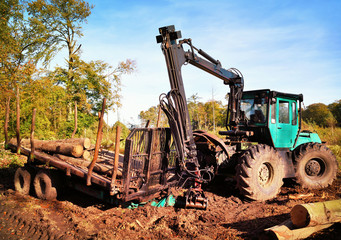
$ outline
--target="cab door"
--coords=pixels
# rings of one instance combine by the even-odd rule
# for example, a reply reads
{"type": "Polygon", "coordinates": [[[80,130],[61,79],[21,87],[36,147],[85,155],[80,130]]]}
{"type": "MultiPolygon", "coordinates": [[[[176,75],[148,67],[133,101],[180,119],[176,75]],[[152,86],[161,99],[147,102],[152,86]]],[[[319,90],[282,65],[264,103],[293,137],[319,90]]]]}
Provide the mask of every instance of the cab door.
{"type": "Polygon", "coordinates": [[[297,132],[298,125],[297,124],[297,101],[289,99],[277,98],[277,102],[276,105],[277,109],[276,124],[277,129],[276,140],[276,145],[275,143],[276,148],[290,148],[293,146],[294,142],[297,132]]]}

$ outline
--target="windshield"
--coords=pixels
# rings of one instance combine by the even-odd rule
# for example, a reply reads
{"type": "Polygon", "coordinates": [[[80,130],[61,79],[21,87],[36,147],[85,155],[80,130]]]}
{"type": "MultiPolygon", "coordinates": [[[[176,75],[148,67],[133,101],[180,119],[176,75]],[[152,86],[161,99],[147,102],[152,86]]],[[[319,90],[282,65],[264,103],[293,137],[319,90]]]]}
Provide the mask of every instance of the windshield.
{"type": "Polygon", "coordinates": [[[258,99],[248,99],[242,99],[241,102],[241,111],[243,111],[247,120],[251,123],[265,123],[265,122],[267,118],[267,102],[265,98],[260,98],[258,99]]]}

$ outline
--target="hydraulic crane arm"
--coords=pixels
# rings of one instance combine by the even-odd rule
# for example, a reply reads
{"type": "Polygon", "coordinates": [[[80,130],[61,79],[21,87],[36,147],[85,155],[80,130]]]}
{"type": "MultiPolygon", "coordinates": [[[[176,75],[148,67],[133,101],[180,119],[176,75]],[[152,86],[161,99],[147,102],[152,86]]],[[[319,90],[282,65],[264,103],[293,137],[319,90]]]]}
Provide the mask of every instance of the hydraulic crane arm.
{"type": "Polygon", "coordinates": [[[175,145],[181,162],[183,171],[187,176],[180,177],[187,180],[189,178],[194,179],[194,187],[187,196],[191,196],[187,202],[190,205],[199,205],[195,202],[201,199],[205,202],[203,205],[207,206],[207,200],[205,200],[201,187],[202,177],[201,171],[210,171],[207,169],[199,169],[199,164],[197,158],[197,152],[192,130],[184,87],[181,72],[181,68],[185,63],[189,63],[223,80],[223,83],[230,86],[230,93],[228,109],[228,122],[227,126],[232,127],[237,127],[240,116],[239,105],[243,88],[243,78],[239,71],[235,69],[231,69],[227,70],[221,67],[220,61],[214,59],[203,51],[194,47],[191,42],[191,39],[181,39],[177,44],[177,39],[181,38],[181,31],[175,31],[174,26],[158,28],[161,35],[157,36],[157,43],[161,43],[161,47],[165,57],[171,87],[171,91],[167,94],[160,95],[160,105],[168,118],[175,145]],[[189,46],[189,50],[185,51],[183,47],[184,43],[189,46]],[[195,54],[195,51],[203,57],[202,58],[195,54]]]}
{"type": "Polygon", "coordinates": [[[177,41],[181,36],[181,31],[175,31],[174,25],[159,28],[160,35],[156,37],[157,43],[161,43],[161,47],[165,57],[170,81],[171,90],[167,95],[163,95],[161,99],[161,105],[169,120],[178,151],[182,160],[186,159],[187,162],[191,162],[198,166],[196,158],[196,150],[189,115],[184,87],[182,78],[181,69],[182,65],[189,63],[223,80],[224,84],[229,85],[230,92],[228,108],[227,127],[236,127],[240,119],[240,114],[239,105],[243,89],[243,78],[240,72],[236,69],[232,68],[227,70],[221,67],[221,63],[210,56],[202,50],[195,48],[192,44],[191,39],[184,39],[177,41]],[[189,48],[186,52],[183,47],[184,44],[188,44],[189,48]],[[195,52],[201,55],[202,57],[198,56],[195,52]]]}

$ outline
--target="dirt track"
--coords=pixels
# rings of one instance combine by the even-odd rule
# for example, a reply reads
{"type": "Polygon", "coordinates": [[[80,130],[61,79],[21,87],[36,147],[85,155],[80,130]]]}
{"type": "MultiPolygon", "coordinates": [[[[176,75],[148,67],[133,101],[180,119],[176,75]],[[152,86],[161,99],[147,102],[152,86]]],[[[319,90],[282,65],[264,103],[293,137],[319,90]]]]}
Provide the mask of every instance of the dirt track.
{"type": "MultiPolygon", "coordinates": [[[[13,170],[1,169],[0,174],[0,239],[157,239],[256,239],[263,229],[276,225],[289,218],[289,212],[294,205],[306,202],[312,202],[329,200],[341,198],[341,176],[339,175],[337,180],[330,188],[324,190],[314,191],[314,196],[297,200],[289,199],[289,196],[295,196],[302,193],[309,193],[288,182],[277,199],[264,203],[258,202],[248,202],[238,195],[231,182],[219,182],[213,187],[209,187],[205,190],[209,200],[209,207],[207,211],[192,209],[179,209],[171,207],[161,208],[153,207],[148,204],[133,210],[120,208],[113,208],[87,196],[71,190],[56,201],[43,201],[31,196],[23,196],[14,191],[12,180],[14,174],[13,170]]],[[[341,234],[340,224],[336,224],[329,229],[314,235],[309,239],[338,239],[341,234]]]]}

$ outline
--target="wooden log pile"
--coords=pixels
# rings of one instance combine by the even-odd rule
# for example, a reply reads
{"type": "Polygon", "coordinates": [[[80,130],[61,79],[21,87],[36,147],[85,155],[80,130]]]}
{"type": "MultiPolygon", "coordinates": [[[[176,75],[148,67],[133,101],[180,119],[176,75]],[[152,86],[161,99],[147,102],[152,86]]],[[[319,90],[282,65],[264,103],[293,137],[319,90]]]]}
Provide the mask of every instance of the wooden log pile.
{"type": "MultiPolygon", "coordinates": [[[[88,168],[91,163],[94,153],[94,149],[89,138],[70,138],[72,139],[54,140],[34,140],[35,151],[45,152],[56,157],[61,160],[71,164],[79,167],[88,168]]],[[[99,161],[95,165],[93,170],[98,173],[107,175],[111,176],[113,172],[113,168],[114,152],[110,159],[106,159],[103,161],[99,161]]],[[[27,148],[31,149],[31,144],[29,139],[21,139],[21,146],[27,148]]],[[[116,176],[120,178],[122,175],[122,165],[120,165],[116,176]]],[[[14,138],[10,140],[10,144],[17,146],[17,140],[14,138]]]]}
{"type": "Polygon", "coordinates": [[[323,229],[327,228],[331,226],[337,222],[341,222],[341,199],[336,200],[321,202],[302,204],[294,206],[290,213],[290,218],[284,222],[271,228],[265,229],[264,233],[260,237],[260,239],[267,239],[290,240],[303,239],[308,237],[312,234],[323,229]]]}

